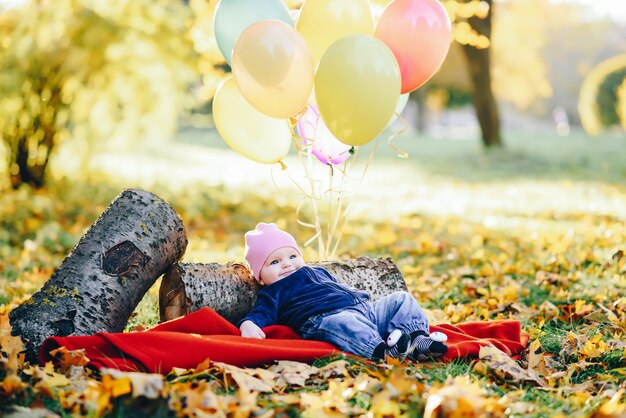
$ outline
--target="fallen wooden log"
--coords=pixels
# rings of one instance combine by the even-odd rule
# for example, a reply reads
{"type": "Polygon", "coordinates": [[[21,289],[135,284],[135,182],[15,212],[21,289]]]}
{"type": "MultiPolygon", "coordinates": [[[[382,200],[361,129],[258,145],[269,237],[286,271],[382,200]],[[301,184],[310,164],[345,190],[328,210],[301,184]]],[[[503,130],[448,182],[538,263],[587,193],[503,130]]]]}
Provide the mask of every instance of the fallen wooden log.
{"type": "Polygon", "coordinates": [[[9,316],[13,334],[21,336],[26,342],[26,360],[36,362],[38,358],[37,350],[45,338],[50,336],[87,335],[102,331],[119,332],[123,330],[131,314],[143,296],[161,274],[182,257],[187,245],[187,239],[182,221],[170,205],[152,193],[141,190],[125,190],[110,205],[90,228],[41,289],[28,300],[12,311],[9,316]]]}
{"type": "MultiPolygon", "coordinates": [[[[250,311],[256,300],[256,294],[260,288],[247,266],[239,263],[220,264],[216,263],[201,264],[197,263],[176,263],[164,274],[159,292],[160,320],[165,321],[182,316],[206,306],[210,307],[229,321],[235,324],[250,311]]],[[[400,272],[390,259],[372,259],[365,257],[339,262],[310,263],[310,265],[324,267],[340,281],[361,290],[368,291],[373,301],[398,290],[407,290],[407,286],[400,272]]]]}

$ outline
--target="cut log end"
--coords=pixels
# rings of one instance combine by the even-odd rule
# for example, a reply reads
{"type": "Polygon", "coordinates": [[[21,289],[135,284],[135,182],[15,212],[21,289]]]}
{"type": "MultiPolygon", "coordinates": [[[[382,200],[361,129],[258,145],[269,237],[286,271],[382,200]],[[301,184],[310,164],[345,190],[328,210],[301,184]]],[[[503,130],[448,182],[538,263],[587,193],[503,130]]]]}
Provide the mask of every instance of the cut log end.
{"type": "Polygon", "coordinates": [[[125,190],[116,198],[89,229],[53,274],[46,284],[27,301],[10,312],[9,316],[13,334],[21,336],[26,343],[26,359],[31,362],[37,362],[39,347],[48,336],[87,335],[99,332],[118,332],[123,330],[131,314],[145,293],[165,270],[183,256],[187,243],[183,223],[172,207],[154,194],[141,190],[125,190]]]}

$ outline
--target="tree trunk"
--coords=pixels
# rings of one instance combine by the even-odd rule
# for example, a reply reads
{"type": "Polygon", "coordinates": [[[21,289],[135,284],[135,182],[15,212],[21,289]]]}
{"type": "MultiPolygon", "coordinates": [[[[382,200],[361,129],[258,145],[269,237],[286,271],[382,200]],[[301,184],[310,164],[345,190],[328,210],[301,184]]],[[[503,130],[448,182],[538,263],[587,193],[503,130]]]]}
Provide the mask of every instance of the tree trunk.
{"type": "Polygon", "coordinates": [[[9,313],[14,336],[19,334],[26,342],[27,360],[37,362],[37,351],[44,339],[50,336],[87,335],[102,331],[111,332],[121,332],[137,304],[159,276],[183,255],[187,244],[184,227],[176,212],[163,200],[151,193],[141,190],[126,190],[117,197],[90,228],[44,286],[27,301],[9,313]]]}
{"type": "MultiPolygon", "coordinates": [[[[491,58],[490,56],[491,48],[478,49],[470,45],[463,45],[463,50],[467,58],[474,91],[473,99],[476,112],[482,132],[482,138],[483,144],[487,147],[502,147],[503,145],[501,138],[499,113],[497,104],[494,97],[491,82],[491,58]]],[[[487,17],[481,19],[477,17],[473,17],[469,19],[470,26],[480,34],[491,39],[493,10],[493,0],[488,0],[489,10],[487,17]]]]}
{"type": "MultiPolygon", "coordinates": [[[[18,189],[21,184],[28,184],[36,188],[42,188],[45,183],[45,176],[51,154],[56,142],[55,137],[58,133],[55,125],[56,113],[61,105],[61,91],[59,86],[51,89],[50,97],[40,113],[34,117],[31,129],[16,139],[15,146],[9,155],[10,179],[13,189],[18,189]],[[33,148],[30,144],[36,131],[43,133],[37,140],[37,146],[33,148]]],[[[39,91],[40,98],[46,82],[42,82],[39,91]]]]}
{"type": "MultiPolygon", "coordinates": [[[[256,294],[260,287],[253,278],[248,267],[238,263],[216,264],[176,263],[164,274],[159,293],[160,321],[167,321],[187,314],[205,306],[210,307],[232,323],[236,323],[251,310],[256,300],[256,294]]],[[[407,287],[401,274],[391,259],[373,259],[362,257],[356,259],[340,262],[311,263],[310,265],[324,267],[340,281],[361,290],[368,291],[373,301],[395,291],[402,290],[406,291],[407,287]]]]}

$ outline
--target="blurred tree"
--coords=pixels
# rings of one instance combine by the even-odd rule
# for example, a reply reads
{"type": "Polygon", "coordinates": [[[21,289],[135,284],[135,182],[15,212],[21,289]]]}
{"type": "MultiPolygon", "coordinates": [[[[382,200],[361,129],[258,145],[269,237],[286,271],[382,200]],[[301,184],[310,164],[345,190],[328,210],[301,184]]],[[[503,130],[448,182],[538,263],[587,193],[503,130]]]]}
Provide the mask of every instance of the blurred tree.
{"type": "Polygon", "coordinates": [[[200,102],[209,102],[213,97],[219,85],[226,75],[228,66],[218,47],[214,34],[214,30],[213,19],[218,0],[190,0],[189,5],[192,11],[194,18],[189,34],[193,42],[194,50],[199,54],[198,69],[202,76],[202,80],[201,87],[197,93],[198,98],[200,102]]]}
{"type": "Polygon", "coordinates": [[[622,118],[624,93],[624,86],[626,82],[626,54],[621,54],[604,61],[592,69],[585,79],[580,91],[579,110],[582,124],[586,132],[591,135],[598,135],[604,128],[620,124],[626,127],[626,120],[622,118]]]}
{"type": "Polygon", "coordinates": [[[135,0],[131,2],[120,0],[101,1],[93,0],[26,0],[14,8],[0,13],[0,133],[6,149],[11,183],[14,188],[25,182],[39,188],[44,185],[46,168],[56,146],[70,136],[87,141],[120,138],[127,140],[147,135],[162,135],[174,130],[190,82],[196,79],[195,58],[192,43],[184,35],[192,16],[190,9],[178,0],[135,0]]]}
{"type": "Polygon", "coordinates": [[[548,71],[544,54],[546,43],[546,29],[553,21],[558,19],[558,14],[553,15],[547,12],[551,9],[549,0],[527,0],[523,2],[503,1],[498,2],[498,14],[493,23],[493,30],[492,47],[494,56],[493,75],[493,87],[498,99],[511,103],[518,109],[528,111],[535,104],[552,96],[552,90],[548,77],[548,71]]]}
{"type": "Polygon", "coordinates": [[[492,65],[490,42],[492,32],[493,10],[493,0],[479,1],[471,0],[462,2],[448,0],[445,5],[455,24],[454,32],[455,40],[461,44],[466,57],[473,88],[473,101],[482,134],[483,144],[487,147],[501,147],[500,117],[497,103],[493,94],[491,69],[492,65]]]}
{"type": "Polygon", "coordinates": [[[624,67],[608,74],[600,84],[598,90],[597,99],[597,106],[600,119],[603,125],[607,127],[619,124],[620,120],[618,112],[618,90],[622,84],[626,81],[626,64],[624,67]]]}
{"type": "MultiPolygon", "coordinates": [[[[554,20],[544,17],[559,15],[545,12],[552,9],[552,4],[546,0],[531,0],[527,2],[497,1],[497,13],[494,17],[491,12],[494,3],[472,1],[462,2],[450,0],[444,3],[453,21],[455,42],[451,47],[450,52],[440,70],[433,78],[426,87],[447,88],[450,92],[459,91],[476,92],[484,97],[475,97],[474,102],[482,105],[484,117],[482,125],[489,126],[488,120],[495,121],[494,125],[498,124],[498,102],[512,103],[517,109],[527,111],[551,96],[552,92],[545,60],[546,30],[554,20]],[[489,72],[491,81],[487,82],[489,72]],[[494,96],[497,100],[491,101],[494,96]]],[[[499,129],[493,127],[487,131],[483,130],[483,140],[490,135],[498,138],[499,129]]],[[[478,115],[480,107],[476,110],[478,115]]]]}
{"type": "Polygon", "coordinates": [[[548,3],[542,15],[554,17],[543,21],[543,29],[546,34],[546,42],[542,53],[548,72],[548,78],[554,94],[547,102],[548,111],[557,106],[564,108],[570,120],[575,123],[579,123],[578,107],[578,99],[583,81],[592,70],[599,63],[624,52],[625,35],[624,30],[617,21],[606,18],[598,18],[590,14],[588,9],[578,4],[572,3],[558,2],[560,3],[548,3]]]}

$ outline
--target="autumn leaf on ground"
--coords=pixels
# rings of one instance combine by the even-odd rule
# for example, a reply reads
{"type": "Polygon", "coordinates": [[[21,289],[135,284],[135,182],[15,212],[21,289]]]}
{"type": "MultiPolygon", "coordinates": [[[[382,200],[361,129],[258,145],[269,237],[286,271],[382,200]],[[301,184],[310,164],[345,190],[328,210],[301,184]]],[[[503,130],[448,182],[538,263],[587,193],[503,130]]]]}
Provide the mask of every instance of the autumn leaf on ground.
{"type": "Polygon", "coordinates": [[[422,393],[425,391],[425,387],[423,383],[417,381],[406,374],[404,368],[394,368],[392,371],[388,379],[385,383],[385,387],[393,393],[395,397],[404,396],[409,394],[422,393]]]}
{"type": "Polygon", "coordinates": [[[626,404],[623,398],[624,393],[624,389],[621,389],[614,394],[609,401],[603,404],[590,418],[626,418],[626,404]]]}
{"type": "Polygon", "coordinates": [[[32,376],[32,382],[35,382],[35,386],[39,388],[45,388],[51,392],[51,388],[58,387],[67,386],[70,384],[70,380],[64,375],[56,372],[52,362],[47,362],[43,368],[38,366],[30,366],[23,371],[23,373],[32,376]]]}
{"type": "Polygon", "coordinates": [[[0,351],[6,355],[4,356],[0,356],[0,362],[4,363],[4,367],[7,371],[16,372],[19,368],[23,367],[24,361],[24,357],[22,353],[25,349],[22,339],[18,336],[11,335],[11,327],[8,314],[0,314],[0,351]]]}
{"type": "Polygon", "coordinates": [[[235,406],[239,403],[235,395],[217,395],[208,382],[204,381],[196,382],[182,382],[173,384],[169,388],[169,394],[168,405],[169,409],[179,416],[196,416],[200,417],[207,416],[212,416],[225,417],[228,406],[235,406]]]}
{"type": "Polygon", "coordinates": [[[543,351],[540,340],[536,339],[537,340],[532,341],[528,349],[527,362],[528,360],[528,370],[532,370],[538,374],[546,377],[551,375],[557,370],[555,370],[549,366],[555,364],[551,360],[553,356],[543,351]]]}
{"type": "Polygon", "coordinates": [[[331,377],[339,377],[348,375],[347,369],[348,365],[348,361],[341,359],[330,362],[326,365],[318,369],[318,374],[322,376],[322,378],[327,379],[331,377]]]}
{"type": "Polygon", "coordinates": [[[357,393],[354,390],[354,379],[350,378],[344,379],[332,379],[328,381],[328,389],[323,391],[319,394],[309,393],[301,393],[301,404],[305,409],[303,416],[310,417],[339,417],[364,414],[365,410],[352,404],[349,399],[357,393]]]}
{"type": "Polygon", "coordinates": [[[585,358],[597,358],[609,350],[607,343],[603,339],[602,334],[596,334],[595,336],[589,339],[584,343],[583,347],[578,350],[578,353],[582,355],[584,359],[585,358]]]}
{"type": "Polygon", "coordinates": [[[475,371],[487,374],[488,372],[492,373],[501,378],[510,378],[517,381],[526,381],[535,383],[544,387],[547,383],[545,379],[540,377],[536,371],[532,370],[525,370],[514,360],[509,356],[491,344],[480,348],[479,357],[480,361],[473,367],[475,371]]]}
{"type": "Polygon", "coordinates": [[[451,416],[473,418],[502,416],[506,407],[498,403],[498,399],[486,397],[482,392],[480,386],[477,382],[470,382],[467,377],[459,376],[445,382],[443,386],[439,388],[434,388],[428,393],[423,418],[434,418],[451,416]]]}
{"type": "Polygon", "coordinates": [[[262,380],[251,375],[250,369],[244,369],[224,363],[218,362],[212,362],[213,365],[223,370],[225,377],[229,376],[236,382],[239,387],[244,387],[250,390],[255,390],[261,392],[272,392],[273,388],[262,380]]]}
{"type": "Polygon", "coordinates": [[[67,368],[70,366],[87,366],[90,360],[86,356],[86,349],[74,350],[68,350],[66,347],[62,346],[54,350],[50,351],[50,355],[55,359],[55,363],[62,368],[67,368]]]}
{"type": "Polygon", "coordinates": [[[319,368],[304,363],[293,361],[280,361],[275,365],[271,366],[269,370],[279,375],[290,385],[306,386],[306,380],[319,372],[319,368]]]}
{"type": "Polygon", "coordinates": [[[135,398],[142,396],[151,399],[156,399],[160,397],[164,387],[164,380],[163,375],[151,373],[129,372],[125,372],[113,369],[103,369],[101,374],[110,376],[117,380],[129,379],[132,389],[132,397],[135,398]]]}
{"type": "Polygon", "coordinates": [[[43,408],[34,408],[15,405],[9,410],[10,411],[2,416],[5,418],[59,418],[61,416],[47,409],[43,408]]]}
{"type": "Polygon", "coordinates": [[[398,417],[401,413],[400,405],[397,398],[397,393],[386,388],[372,396],[370,412],[374,414],[374,416],[381,417],[398,417]]]}

